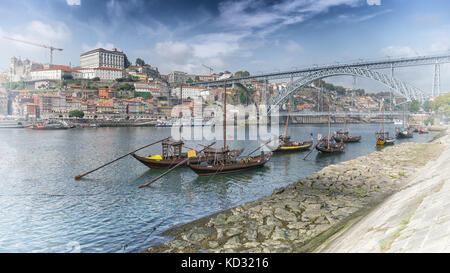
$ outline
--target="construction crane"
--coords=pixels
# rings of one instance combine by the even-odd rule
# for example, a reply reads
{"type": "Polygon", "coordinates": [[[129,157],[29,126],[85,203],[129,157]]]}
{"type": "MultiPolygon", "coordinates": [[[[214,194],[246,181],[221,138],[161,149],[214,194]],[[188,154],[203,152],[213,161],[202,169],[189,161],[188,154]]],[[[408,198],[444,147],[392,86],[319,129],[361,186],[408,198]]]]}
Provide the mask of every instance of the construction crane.
{"type": "Polygon", "coordinates": [[[208,69],[209,69],[210,73],[211,76],[212,74],[213,68],[207,66],[203,64],[201,65],[203,66],[208,69]]]}
{"type": "Polygon", "coordinates": [[[61,48],[56,48],[52,46],[48,45],[44,45],[32,42],[21,40],[4,36],[2,37],[5,39],[6,39],[14,41],[19,42],[36,46],[46,48],[50,50],[50,66],[52,65],[53,59],[53,52],[54,50],[63,51],[63,49],[61,48]]]}

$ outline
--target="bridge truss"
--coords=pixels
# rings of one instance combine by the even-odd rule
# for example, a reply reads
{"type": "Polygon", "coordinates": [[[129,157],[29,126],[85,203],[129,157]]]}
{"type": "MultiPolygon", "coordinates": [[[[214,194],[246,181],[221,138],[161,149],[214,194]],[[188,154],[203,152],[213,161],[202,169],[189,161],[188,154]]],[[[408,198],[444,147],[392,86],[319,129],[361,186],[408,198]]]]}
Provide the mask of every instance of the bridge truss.
{"type": "Polygon", "coordinates": [[[433,55],[403,58],[392,58],[366,61],[361,59],[357,62],[327,65],[318,65],[287,71],[283,71],[268,73],[263,73],[246,77],[232,78],[213,81],[197,82],[189,85],[220,86],[224,84],[243,83],[253,81],[263,81],[266,83],[270,80],[286,79],[287,78],[291,79],[290,84],[269,101],[265,102],[275,105],[278,105],[292,93],[315,80],[333,76],[344,75],[350,75],[368,78],[382,83],[393,91],[403,96],[408,100],[418,99],[421,103],[428,97],[430,92],[424,92],[417,88],[403,81],[394,77],[394,68],[429,65],[435,65],[434,79],[431,95],[439,95],[439,65],[445,63],[450,63],[450,54],[445,54],[441,55],[433,55]],[[376,71],[374,71],[380,69],[391,69],[390,75],[376,71]]]}

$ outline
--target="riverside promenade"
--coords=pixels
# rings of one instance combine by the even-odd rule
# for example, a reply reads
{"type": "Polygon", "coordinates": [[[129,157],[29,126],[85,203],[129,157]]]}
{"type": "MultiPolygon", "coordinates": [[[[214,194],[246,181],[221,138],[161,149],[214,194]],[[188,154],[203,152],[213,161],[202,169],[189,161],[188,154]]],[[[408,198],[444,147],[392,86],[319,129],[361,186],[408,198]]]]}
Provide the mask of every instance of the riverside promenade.
{"type": "Polygon", "coordinates": [[[450,136],[447,135],[436,141],[444,145],[442,155],[418,170],[416,176],[403,188],[391,196],[366,216],[349,228],[335,235],[316,251],[323,252],[450,252],[450,136]]]}
{"type": "MultiPolygon", "coordinates": [[[[264,197],[169,230],[162,234],[172,239],[165,243],[148,248],[145,252],[280,252],[292,252],[335,251],[339,252],[352,251],[366,251],[380,249],[393,250],[400,246],[395,243],[402,236],[408,236],[408,227],[402,220],[407,219],[409,224],[414,222],[414,215],[410,217],[410,210],[406,210],[403,214],[397,216],[398,226],[392,226],[390,234],[375,224],[389,219],[373,217],[371,223],[379,234],[380,240],[372,240],[371,236],[364,235],[369,229],[356,230],[362,240],[370,240],[372,248],[368,248],[368,244],[363,242],[359,245],[356,237],[351,244],[346,234],[351,231],[350,227],[357,225],[379,208],[386,199],[391,200],[396,193],[415,187],[414,181],[420,176],[427,181],[427,174],[443,151],[448,151],[448,135],[431,143],[405,143],[386,148],[352,160],[329,166],[289,186],[275,190],[272,195],[264,197]]],[[[411,200],[399,198],[395,203],[397,207],[417,208],[408,203],[411,200]]],[[[431,188],[428,192],[439,189],[445,189],[442,178],[435,176],[436,186],[431,188]]],[[[387,218],[390,205],[380,214],[387,218]]],[[[445,165],[447,161],[441,159],[437,160],[445,165]]],[[[431,203],[425,199],[420,204],[431,203]]],[[[438,167],[434,167],[433,173],[438,172],[438,167]]],[[[447,157],[448,153],[444,152],[443,156],[447,157]]],[[[414,214],[418,218],[420,213],[414,214]]]]}

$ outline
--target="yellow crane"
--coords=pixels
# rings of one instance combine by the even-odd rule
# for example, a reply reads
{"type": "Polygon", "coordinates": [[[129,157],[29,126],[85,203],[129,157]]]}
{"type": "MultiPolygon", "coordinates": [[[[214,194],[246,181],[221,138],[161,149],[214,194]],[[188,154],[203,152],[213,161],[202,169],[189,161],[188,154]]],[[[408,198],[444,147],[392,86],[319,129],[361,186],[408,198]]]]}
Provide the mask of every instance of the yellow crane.
{"type": "Polygon", "coordinates": [[[8,39],[9,40],[23,43],[40,47],[46,48],[50,50],[50,66],[52,65],[53,59],[53,52],[54,50],[63,51],[63,49],[61,48],[57,48],[50,45],[44,45],[28,41],[21,40],[4,36],[3,37],[4,39],[8,39]]]}

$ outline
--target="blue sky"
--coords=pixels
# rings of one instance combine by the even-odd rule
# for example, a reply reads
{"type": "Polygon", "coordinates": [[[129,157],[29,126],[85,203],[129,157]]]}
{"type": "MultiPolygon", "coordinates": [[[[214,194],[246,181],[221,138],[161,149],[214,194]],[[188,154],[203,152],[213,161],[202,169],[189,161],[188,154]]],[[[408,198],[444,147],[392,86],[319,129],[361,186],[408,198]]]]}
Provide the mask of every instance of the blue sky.
{"type": "MultiPolygon", "coordinates": [[[[54,63],[78,66],[80,53],[96,47],[117,48],[124,51],[132,62],[139,56],[148,63],[159,68],[162,73],[178,70],[200,74],[209,73],[201,64],[212,66],[217,72],[226,71],[248,70],[252,73],[285,70],[310,65],[395,56],[411,56],[450,51],[450,18],[445,16],[450,10],[450,1],[378,0],[289,0],[268,1],[258,0],[234,1],[229,0],[219,1],[205,0],[201,1],[145,0],[122,1],[118,0],[2,0],[0,11],[0,36],[7,36],[62,47],[64,51],[55,53],[54,63]]],[[[38,62],[48,62],[48,50],[0,39],[0,70],[7,69],[11,56],[26,57],[38,62]]],[[[432,66],[419,69],[401,69],[397,75],[421,88],[431,88],[432,66]]],[[[443,90],[449,85],[444,78],[449,72],[446,65],[440,69],[443,90]]],[[[349,85],[351,79],[339,77],[334,81],[349,85]]],[[[358,84],[370,83],[362,80],[358,84]]]]}

